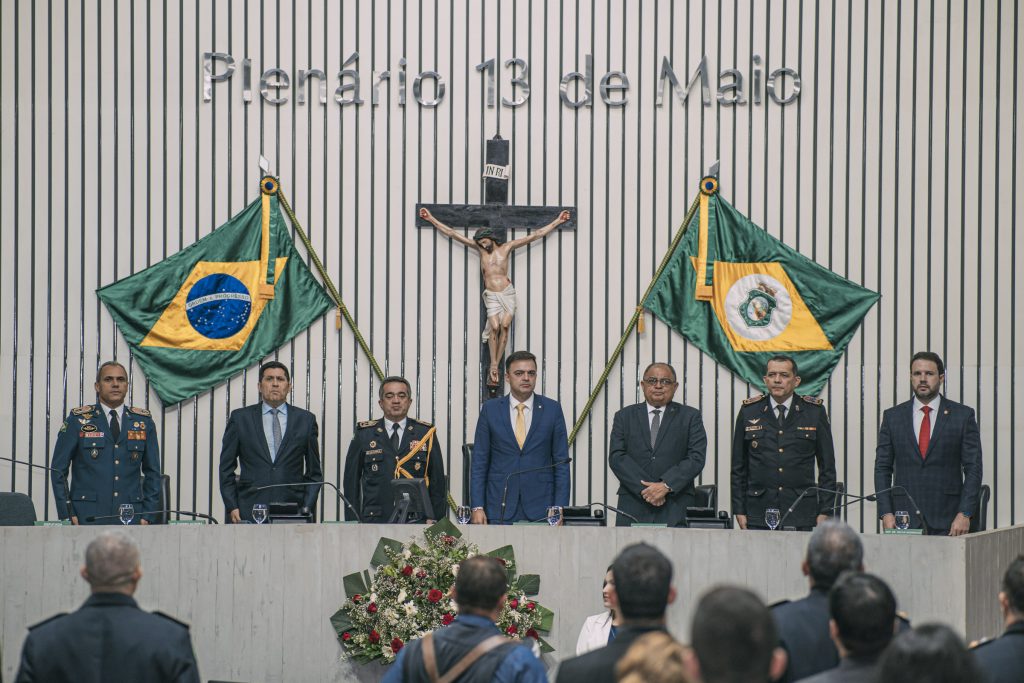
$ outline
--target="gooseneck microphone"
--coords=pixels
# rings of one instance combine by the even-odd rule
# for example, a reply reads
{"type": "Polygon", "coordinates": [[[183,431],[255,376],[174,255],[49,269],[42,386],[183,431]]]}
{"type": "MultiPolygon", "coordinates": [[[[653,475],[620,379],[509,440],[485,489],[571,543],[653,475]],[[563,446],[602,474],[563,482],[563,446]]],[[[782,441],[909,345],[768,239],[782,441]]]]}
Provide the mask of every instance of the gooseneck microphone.
{"type": "Polygon", "coordinates": [[[907,497],[920,521],[925,535],[929,534],[929,527],[924,516],[916,502],[906,488],[901,485],[896,485],[865,496],[865,499],[875,503],[880,495],[896,491],[900,491],[907,497]]]}
{"type": "Polygon", "coordinates": [[[594,501],[583,504],[588,507],[590,507],[597,505],[602,507],[608,511],[614,512],[630,520],[635,523],[640,523],[638,518],[618,508],[599,501],[594,501]]]}
{"type": "Polygon", "coordinates": [[[572,462],[572,457],[566,459],[540,466],[512,472],[508,473],[505,479],[501,504],[501,515],[500,522],[504,523],[506,516],[506,510],[508,487],[512,476],[541,471],[554,468],[572,462]]]}
{"type": "Polygon", "coordinates": [[[20,464],[60,474],[62,480],[64,492],[65,503],[69,519],[77,516],[74,511],[66,473],[56,468],[36,463],[0,456],[0,460],[7,461],[13,463],[20,464]]]}
{"type": "MultiPolygon", "coordinates": [[[[134,516],[142,516],[168,514],[176,514],[190,516],[194,518],[205,519],[209,521],[213,524],[218,524],[217,519],[207,514],[181,510],[173,510],[167,509],[158,511],[146,512],[136,512],[134,516]]],[[[85,518],[85,522],[91,522],[114,519],[120,519],[120,515],[93,515],[85,518]]]]}
{"type": "Polygon", "coordinates": [[[802,499],[812,492],[828,494],[834,496],[842,496],[845,498],[853,498],[840,505],[833,505],[832,508],[835,512],[840,507],[862,500],[869,498],[868,496],[860,496],[840,491],[827,489],[816,486],[811,486],[802,491],[782,516],[777,527],[782,528],[785,520],[796,508],[802,499]]]}
{"type": "Polygon", "coordinates": [[[334,483],[327,481],[318,481],[316,482],[307,482],[283,483],[266,485],[252,488],[256,491],[259,491],[276,488],[291,487],[300,486],[305,487],[326,485],[335,491],[337,495],[353,513],[358,521],[361,523],[361,515],[334,483]]]}

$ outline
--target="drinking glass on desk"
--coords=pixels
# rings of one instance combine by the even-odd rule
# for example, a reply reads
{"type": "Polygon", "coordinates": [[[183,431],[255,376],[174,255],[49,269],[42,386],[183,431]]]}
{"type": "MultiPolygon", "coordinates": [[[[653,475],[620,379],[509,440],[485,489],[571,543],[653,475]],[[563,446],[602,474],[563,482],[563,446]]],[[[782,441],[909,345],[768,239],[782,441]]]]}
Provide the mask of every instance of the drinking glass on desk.
{"type": "Polygon", "coordinates": [[[562,517],[562,508],[558,506],[551,506],[547,508],[547,520],[550,526],[554,526],[558,525],[562,517]]]}
{"type": "Polygon", "coordinates": [[[456,516],[458,523],[463,525],[468,524],[471,518],[471,510],[469,506],[463,505],[459,505],[456,510],[456,516]]]}
{"type": "Polygon", "coordinates": [[[133,504],[121,504],[119,507],[119,519],[123,525],[127,525],[131,523],[135,515],[133,504]]]}
{"type": "Polygon", "coordinates": [[[780,522],[780,509],[774,508],[769,508],[765,510],[765,523],[771,530],[775,530],[778,526],[780,522]]]}
{"type": "Polygon", "coordinates": [[[267,520],[268,514],[268,506],[264,503],[257,503],[253,505],[252,514],[252,519],[258,524],[262,524],[267,520]]]}
{"type": "Polygon", "coordinates": [[[910,517],[908,511],[896,511],[894,515],[895,519],[896,528],[902,530],[909,529],[910,517]]]}

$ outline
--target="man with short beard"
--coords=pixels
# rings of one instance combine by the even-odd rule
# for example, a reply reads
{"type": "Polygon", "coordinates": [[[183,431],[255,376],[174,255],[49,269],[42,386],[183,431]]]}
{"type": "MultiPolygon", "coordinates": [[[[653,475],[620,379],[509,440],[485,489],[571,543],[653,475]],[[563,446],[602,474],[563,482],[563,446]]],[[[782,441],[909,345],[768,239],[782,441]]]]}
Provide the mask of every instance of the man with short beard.
{"type": "MultiPolygon", "coordinates": [[[[911,360],[911,384],[913,399],[884,411],[876,448],[875,487],[878,492],[878,512],[885,529],[896,528],[894,510],[911,512],[917,509],[910,504],[910,496],[918,505],[929,534],[958,536],[968,533],[971,516],[977,508],[982,480],[982,456],[979,430],[973,409],[942,396],[939,391],[944,379],[944,366],[941,358],[933,352],[917,352],[911,360]],[[895,486],[906,490],[884,491],[895,486]]],[[[922,527],[922,520],[911,513],[910,525],[914,528],[922,527]]]]}

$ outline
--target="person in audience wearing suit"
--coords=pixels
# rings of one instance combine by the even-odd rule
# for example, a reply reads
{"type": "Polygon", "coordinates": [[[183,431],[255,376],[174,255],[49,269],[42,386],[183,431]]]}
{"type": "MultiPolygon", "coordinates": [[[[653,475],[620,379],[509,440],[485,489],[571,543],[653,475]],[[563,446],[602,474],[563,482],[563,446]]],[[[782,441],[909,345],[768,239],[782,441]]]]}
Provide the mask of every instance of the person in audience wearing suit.
{"type": "Polygon", "coordinates": [[[850,571],[843,574],[829,592],[830,633],[839,653],[840,661],[838,666],[805,679],[803,683],[876,683],[877,661],[893,637],[897,623],[895,596],[886,583],[876,576],[870,574],[850,571]]]}
{"type": "Polygon", "coordinates": [[[612,565],[613,586],[610,592],[612,606],[621,614],[622,626],[616,638],[606,646],[564,661],[559,665],[556,683],[612,683],[615,679],[616,663],[623,657],[637,639],[648,633],[660,631],[665,632],[667,606],[675,601],[676,591],[672,583],[672,565],[667,557],[651,545],[640,543],[628,546],[617,556],[612,565]]]}
{"type": "Polygon", "coordinates": [[[546,516],[548,507],[569,505],[570,479],[567,433],[562,407],[555,400],[534,393],[537,371],[536,357],[528,351],[515,351],[506,358],[506,378],[511,394],[483,403],[476,430],[471,471],[471,521],[475,524],[500,523],[541,520],[546,516]]]}
{"type": "Polygon", "coordinates": [[[105,683],[117,681],[143,681],[155,683],[199,683],[200,679],[187,625],[159,612],[151,613],[141,610],[133,597],[142,574],[139,549],[134,540],[122,530],[101,533],[87,547],[81,575],[90,585],[91,595],[75,613],[58,615],[32,627],[23,646],[20,666],[15,683],[105,683]]]}
{"type": "Polygon", "coordinates": [[[257,489],[267,485],[323,482],[319,451],[317,420],[313,414],[286,402],[291,388],[289,368],[278,361],[269,361],[260,366],[259,381],[261,402],[232,411],[225,429],[220,460],[220,487],[230,523],[252,520],[252,506],[257,503],[293,502],[313,513],[320,486],[300,486],[257,489]],[[237,482],[235,476],[236,467],[239,471],[237,482]]]}
{"type": "Polygon", "coordinates": [[[1006,570],[998,598],[1004,621],[1005,629],[1001,637],[983,642],[973,649],[975,658],[982,670],[987,676],[986,683],[1018,683],[1024,679],[1024,555],[1018,555],[1006,570]]]}
{"type": "Polygon", "coordinates": [[[121,504],[132,504],[135,516],[132,523],[145,525],[153,520],[144,514],[158,511],[160,480],[160,457],[156,426],[148,410],[123,405],[129,384],[125,368],[117,362],[108,361],[100,365],[94,387],[98,397],[98,403],[74,408],[65,419],[58,435],[51,463],[51,480],[58,516],[75,524],[119,524],[118,514],[121,504]],[[68,510],[66,490],[69,468],[71,472],[70,497],[72,509],[68,510]],[[104,517],[90,522],[89,517],[104,517]]]}
{"type": "MultiPolygon", "coordinates": [[[[388,520],[394,507],[394,498],[390,482],[408,473],[409,478],[426,479],[432,511],[427,521],[441,519],[447,514],[445,473],[442,448],[431,423],[407,417],[412,401],[410,384],[404,377],[392,376],[384,379],[379,390],[379,404],[384,414],[383,418],[359,422],[346,457],[343,488],[346,496],[358,510],[362,522],[384,522],[388,520]]],[[[346,519],[357,519],[351,510],[346,509],[346,519]]]]}
{"type": "MultiPolygon", "coordinates": [[[[686,508],[695,504],[694,482],[705,465],[707,439],[700,412],[694,408],[672,401],[678,386],[675,370],[668,363],[653,363],[645,369],[640,383],[646,402],[623,408],[615,414],[610,438],[609,465],[619,480],[618,507],[644,523],[664,523],[670,526],[681,526],[686,520],[686,508]]],[[[629,526],[631,522],[623,515],[618,515],[616,526],[629,526]]]]}
{"type": "Polygon", "coordinates": [[[576,655],[580,655],[595,649],[605,646],[614,640],[621,625],[621,618],[612,605],[611,600],[611,592],[615,586],[610,565],[606,572],[602,588],[602,599],[605,610],[600,613],[587,617],[579,633],[576,649],[576,655]]]}
{"type": "Polygon", "coordinates": [[[894,511],[908,511],[912,527],[919,528],[924,524],[930,534],[958,536],[969,532],[971,516],[976,513],[982,481],[982,456],[979,429],[973,409],[950,400],[939,393],[944,379],[943,360],[933,352],[918,352],[911,359],[911,384],[913,399],[884,411],[877,442],[875,468],[875,487],[878,494],[878,510],[884,529],[896,527],[894,511]],[[910,502],[910,496],[919,505],[923,520],[913,513],[916,509],[910,502]],[[891,492],[892,487],[906,489],[891,492]]]}
{"type": "Polygon", "coordinates": [[[769,529],[765,514],[768,509],[780,510],[779,521],[784,528],[809,530],[832,514],[835,496],[815,491],[802,495],[815,484],[815,463],[818,471],[817,488],[834,491],[836,479],[834,447],[827,413],[820,398],[796,395],[795,391],[801,381],[795,360],[787,356],[776,356],[768,360],[764,380],[768,393],[745,400],[737,416],[732,451],[731,487],[732,511],[740,529],[769,529]]]}

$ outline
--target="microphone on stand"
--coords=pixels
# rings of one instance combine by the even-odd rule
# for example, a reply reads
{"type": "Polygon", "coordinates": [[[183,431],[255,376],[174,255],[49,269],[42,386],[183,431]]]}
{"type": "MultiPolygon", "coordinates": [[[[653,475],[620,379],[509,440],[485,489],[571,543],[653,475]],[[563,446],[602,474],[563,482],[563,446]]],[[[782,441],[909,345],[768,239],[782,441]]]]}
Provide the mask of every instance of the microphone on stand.
{"type": "MultiPolygon", "coordinates": [[[[216,525],[218,523],[217,519],[207,514],[181,510],[168,510],[163,510],[148,512],[139,512],[134,514],[137,516],[169,514],[177,514],[190,516],[194,518],[205,519],[216,525]]],[[[115,519],[120,519],[120,515],[93,515],[85,518],[85,521],[90,523],[97,521],[115,519]]]]}
{"type": "Polygon", "coordinates": [[[833,511],[837,511],[840,507],[845,507],[853,503],[870,498],[870,496],[860,496],[842,491],[826,489],[816,486],[812,486],[803,490],[782,516],[777,527],[782,528],[785,520],[796,508],[802,499],[812,492],[829,494],[833,496],[840,496],[851,499],[844,502],[840,505],[832,505],[833,511]]]}
{"type": "Polygon", "coordinates": [[[595,501],[583,504],[588,507],[592,507],[594,504],[602,507],[608,511],[614,512],[619,515],[623,516],[635,523],[639,523],[639,519],[632,515],[618,508],[599,501],[595,501]]]}
{"type": "Polygon", "coordinates": [[[321,486],[326,485],[335,491],[338,496],[353,513],[358,521],[361,523],[361,517],[358,512],[336,485],[328,481],[319,481],[315,482],[282,483],[266,485],[252,488],[256,491],[259,491],[276,488],[300,486],[306,487],[311,486],[321,486]]]}
{"type": "Polygon", "coordinates": [[[907,497],[920,521],[925,535],[929,534],[929,528],[925,518],[918,505],[909,492],[904,486],[899,485],[895,485],[890,487],[866,496],[864,498],[872,502],[876,502],[879,496],[883,494],[890,493],[894,491],[900,491],[907,497]]]}
{"type": "Polygon", "coordinates": [[[20,464],[41,469],[60,474],[62,480],[66,507],[69,519],[77,516],[74,511],[67,479],[67,474],[61,470],[49,466],[21,460],[0,456],[0,460],[7,461],[13,463],[20,464]]]}
{"type": "Polygon", "coordinates": [[[512,476],[550,469],[572,462],[572,457],[566,459],[540,466],[512,472],[508,473],[505,479],[501,505],[501,515],[500,522],[503,523],[506,517],[506,510],[508,487],[512,476]]]}

